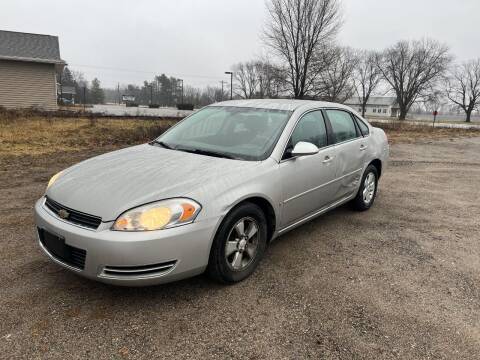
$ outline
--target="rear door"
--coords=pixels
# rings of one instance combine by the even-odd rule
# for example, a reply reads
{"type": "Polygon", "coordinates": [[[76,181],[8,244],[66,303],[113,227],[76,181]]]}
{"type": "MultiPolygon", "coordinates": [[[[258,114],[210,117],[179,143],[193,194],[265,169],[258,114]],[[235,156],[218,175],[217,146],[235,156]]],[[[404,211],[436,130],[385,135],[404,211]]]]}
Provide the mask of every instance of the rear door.
{"type": "Polygon", "coordinates": [[[279,168],[282,181],[283,195],[282,208],[282,227],[290,225],[330,203],[334,194],[336,169],[335,160],[335,149],[327,134],[327,127],[321,110],[315,110],[302,116],[291,135],[279,168]],[[301,141],[313,143],[320,149],[318,154],[293,158],[291,152],[296,144],[301,141]]]}
{"type": "Polygon", "coordinates": [[[363,136],[350,112],[339,109],[326,109],[325,114],[330,126],[331,132],[334,139],[336,155],[336,179],[335,200],[339,200],[351,195],[357,191],[366,159],[367,141],[363,136]]]}

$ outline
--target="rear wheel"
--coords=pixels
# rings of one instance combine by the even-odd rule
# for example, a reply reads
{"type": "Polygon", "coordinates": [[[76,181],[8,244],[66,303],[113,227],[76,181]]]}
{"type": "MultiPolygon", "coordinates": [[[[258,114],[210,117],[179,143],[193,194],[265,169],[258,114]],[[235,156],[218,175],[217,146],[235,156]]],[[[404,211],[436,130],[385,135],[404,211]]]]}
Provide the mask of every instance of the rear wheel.
{"type": "Polygon", "coordinates": [[[356,210],[363,211],[368,210],[373,204],[375,200],[377,192],[378,178],[378,172],[375,166],[369,165],[365,171],[363,176],[361,182],[360,188],[357,195],[353,201],[353,205],[356,210]]]}
{"type": "Polygon", "coordinates": [[[249,276],[254,271],[264,254],[267,241],[267,224],[265,216],[263,212],[257,205],[250,203],[245,203],[232,210],[224,220],[218,230],[213,243],[210,255],[208,270],[209,275],[216,280],[225,283],[234,283],[242,280],[249,276]]]}

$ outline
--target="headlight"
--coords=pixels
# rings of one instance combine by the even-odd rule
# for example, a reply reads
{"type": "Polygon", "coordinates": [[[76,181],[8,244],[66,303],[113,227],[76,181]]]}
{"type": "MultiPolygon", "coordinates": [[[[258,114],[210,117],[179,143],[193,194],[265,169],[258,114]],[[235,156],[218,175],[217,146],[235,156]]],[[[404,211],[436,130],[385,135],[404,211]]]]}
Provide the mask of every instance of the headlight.
{"type": "Polygon", "coordinates": [[[62,175],[62,171],[52,176],[48,183],[47,188],[47,189],[62,175]]]}
{"type": "Polygon", "coordinates": [[[164,229],[187,224],[193,222],[201,209],[201,205],[190,199],[179,198],[161,201],[141,206],[127,211],[119,216],[112,227],[112,230],[121,231],[148,231],[164,229]]]}

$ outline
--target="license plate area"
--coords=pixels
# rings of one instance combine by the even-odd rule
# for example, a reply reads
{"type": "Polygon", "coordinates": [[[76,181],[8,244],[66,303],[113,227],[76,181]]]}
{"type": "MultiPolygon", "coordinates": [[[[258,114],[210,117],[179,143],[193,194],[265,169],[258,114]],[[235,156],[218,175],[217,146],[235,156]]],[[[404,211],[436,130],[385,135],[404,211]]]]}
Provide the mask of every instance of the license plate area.
{"type": "Polygon", "coordinates": [[[70,266],[83,270],[85,266],[86,250],[80,249],[69,245],[65,243],[65,239],[49,232],[43,229],[38,228],[38,232],[40,241],[42,244],[53,257],[62,262],[70,266]]]}

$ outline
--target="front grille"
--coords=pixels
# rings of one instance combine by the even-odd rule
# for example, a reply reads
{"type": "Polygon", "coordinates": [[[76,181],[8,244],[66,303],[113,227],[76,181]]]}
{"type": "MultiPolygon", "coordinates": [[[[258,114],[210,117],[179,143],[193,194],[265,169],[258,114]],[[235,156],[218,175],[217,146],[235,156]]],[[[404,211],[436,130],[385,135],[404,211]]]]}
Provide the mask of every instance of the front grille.
{"type": "Polygon", "coordinates": [[[43,229],[38,228],[39,238],[42,244],[51,255],[58,260],[66,264],[82,270],[84,269],[85,265],[86,254],[87,254],[86,250],[81,249],[65,244],[65,240],[55,235],[48,232],[43,229]]]}
{"type": "Polygon", "coordinates": [[[160,275],[170,270],[175,266],[177,261],[173,260],[174,261],[170,261],[157,264],[137,266],[104,266],[103,274],[107,276],[122,277],[151,276],[156,275],[160,275]]]}
{"type": "Polygon", "coordinates": [[[59,217],[64,220],[72,223],[78,225],[92,229],[96,230],[99,226],[102,220],[100,217],[95,216],[83,213],[66,207],[58,203],[47,197],[45,202],[45,206],[59,217]]]}

